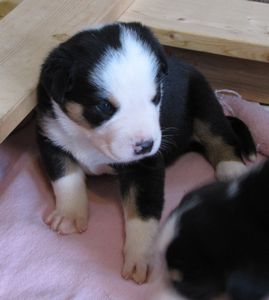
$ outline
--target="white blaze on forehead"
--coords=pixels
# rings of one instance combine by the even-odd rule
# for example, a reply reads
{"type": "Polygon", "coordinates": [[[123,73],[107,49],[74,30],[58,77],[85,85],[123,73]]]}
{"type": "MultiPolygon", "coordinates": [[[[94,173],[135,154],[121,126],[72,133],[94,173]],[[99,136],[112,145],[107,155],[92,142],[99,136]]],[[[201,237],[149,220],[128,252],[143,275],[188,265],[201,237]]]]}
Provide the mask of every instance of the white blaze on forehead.
{"type": "Polygon", "coordinates": [[[158,62],[156,56],[150,49],[138,36],[133,30],[120,26],[120,37],[121,47],[118,49],[108,48],[104,56],[95,69],[90,75],[90,81],[93,81],[100,89],[105,91],[108,95],[112,96],[115,100],[120,102],[146,100],[150,99],[156,94],[156,85],[155,80],[158,68],[158,62]]]}

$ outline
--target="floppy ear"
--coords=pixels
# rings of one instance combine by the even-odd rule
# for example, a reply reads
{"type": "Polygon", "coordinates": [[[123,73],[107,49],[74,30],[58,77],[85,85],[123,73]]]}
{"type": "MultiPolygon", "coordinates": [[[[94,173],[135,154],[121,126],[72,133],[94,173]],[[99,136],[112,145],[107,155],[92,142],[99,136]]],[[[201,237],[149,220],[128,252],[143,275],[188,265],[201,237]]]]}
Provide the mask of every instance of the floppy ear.
{"type": "Polygon", "coordinates": [[[70,91],[72,84],[72,63],[70,58],[57,55],[55,52],[52,52],[50,56],[47,59],[43,66],[41,73],[40,82],[42,86],[43,86],[47,93],[52,99],[60,104],[64,103],[66,92],[70,91]]]}

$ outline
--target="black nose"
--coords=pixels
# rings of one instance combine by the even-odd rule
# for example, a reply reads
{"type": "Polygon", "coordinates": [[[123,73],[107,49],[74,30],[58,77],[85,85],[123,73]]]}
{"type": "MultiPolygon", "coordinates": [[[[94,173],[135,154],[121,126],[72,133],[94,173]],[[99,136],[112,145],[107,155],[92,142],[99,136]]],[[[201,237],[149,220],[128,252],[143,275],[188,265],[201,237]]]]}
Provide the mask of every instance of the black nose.
{"type": "Polygon", "coordinates": [[[145,141],[142,141],[135,144],[134,151],[136,155],[143,154],[147,153],[151,151],[154,143],[153,140],[149,140],[145,141]]]}

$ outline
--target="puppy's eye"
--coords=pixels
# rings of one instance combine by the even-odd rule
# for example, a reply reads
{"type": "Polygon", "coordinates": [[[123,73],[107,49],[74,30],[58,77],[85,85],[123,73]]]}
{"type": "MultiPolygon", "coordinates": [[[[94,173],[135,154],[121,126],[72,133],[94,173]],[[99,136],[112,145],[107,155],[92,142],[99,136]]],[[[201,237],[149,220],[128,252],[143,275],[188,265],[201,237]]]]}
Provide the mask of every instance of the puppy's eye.
{"type": "Polygon", "coordinates": [[[98,111],[106,114],[112,114],[114,113],[116,109],[109,101],[104,100],[100,102],[95,106],[98,111]]]}
{"type": "Polygon", "coordinates": [[[154,105],[158,105],[160,101],[160,95],[161,94],[157,93],[152,100],[152,102],[154,105]]]}

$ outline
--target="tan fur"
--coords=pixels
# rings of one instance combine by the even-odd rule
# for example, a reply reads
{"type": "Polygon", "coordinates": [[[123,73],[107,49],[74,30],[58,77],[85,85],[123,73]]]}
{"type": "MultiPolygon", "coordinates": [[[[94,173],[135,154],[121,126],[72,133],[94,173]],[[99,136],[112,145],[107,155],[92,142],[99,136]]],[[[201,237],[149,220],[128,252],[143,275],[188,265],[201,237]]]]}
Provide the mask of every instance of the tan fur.
{"type": "Polygon", "coordinates": [[[204,122],[200,120],[196,119],[195,121],[194,119],[194,130],[195,136],[199,141],[199,142],[205,146],[208,159],[215,168],[219,162],[224,161],[237,161],[241,162],[241,159],[236,155],[235,155],[233,147],[225,143],[225,142],[222,138],[222,137],[214,135],[211,131],[209,125],[204,122]]]}
{"type": "Polygon", "coordinates": [[[136,191],[137,193],[135,186],[131,186],[127,196],[124,199],[123,204],[125,215],[128,220],[133,219],[138,217],[138,212],[135,201],[136,197],[136,191]]]}
{"type": "Polygon", "coordinates": [[[83,109],[82,105],[72,101],[71,101],[66,104],[66,112],[70,119],[71,119],[78,124],[88,129],[90,128],[90,125],[86,120],[83,115],[83,109]]]}
{"type": "Polygon", "coordinates": [[[177,270],[170,270],[169,272],[169,276],[171,280],[179,282],[183,280],[183,273],[177,270]]]}
{"type": "Polygon", "coordinates": [[[78,167],[79,168],[77,164],[70,159],[68,158],[66,158],[65,161],[65,175],[68,175],[73,173],[77,171],[78,167]]]}

